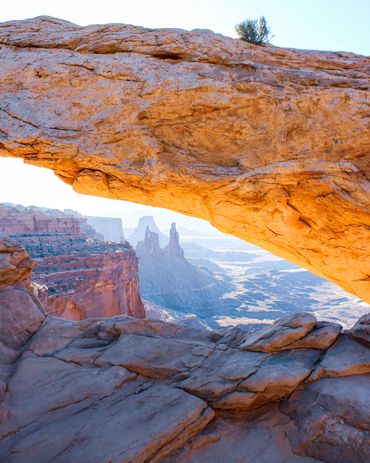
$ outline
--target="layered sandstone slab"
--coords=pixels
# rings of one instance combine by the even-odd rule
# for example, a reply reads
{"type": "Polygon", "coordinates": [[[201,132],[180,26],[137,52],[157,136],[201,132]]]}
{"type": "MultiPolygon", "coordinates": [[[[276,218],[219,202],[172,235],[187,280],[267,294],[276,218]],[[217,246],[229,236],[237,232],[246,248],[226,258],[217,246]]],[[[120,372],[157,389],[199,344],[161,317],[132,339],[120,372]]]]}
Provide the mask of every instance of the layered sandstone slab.
{"type": "Polygon", "coordinates": [[[356,341],[358,326],[348,333],[340,333],[335,324],[336,339],[331,335],[332,345],[324,346],[311,335],[324,327],[308,314],[295,315],[275,325],[267,353],[244,349],[247,338],[256,340],[256,334],[235,330],[220,332],[206,332],[173,324],[121,316],[108,319],[92,319],[73,322],[42,313],[34,299],[35,307],[11,296],[4,305],[1,299],[4,292],[14,297],[20,290],[32,300],[32,294],[28,292],[29,274],[21,279],[21,289],[19,277],[29,259],[18,259],[16,254],[23,250],[13,242],[0,242],[0,261],[8,261],[9,277],[5,279],[7,287],[0,287],[0,351],[9,353],[0,357],[0,460],[12,463],[61,463],[65,462],[94,463],[234,462],[319,463],[337,463],[341,458],[350,463],[370,460],[370,420],[370,349],[366,342],[356,341]],[[294,328],[293,338],[310,348],[287,348],[287,327],[294,328]],[[27,326],[20,326],[19,320],[27,320],[27,326]]]}
{"type": "Polygon", "coordinates": [[[42,17],[0,24],[0,155],[20,157],[33,164],[50,168],[78,192],[160,206],[208,220],[218,228],[261,246],[334,282],[365,300],[370,301],[369,210],[369,59],[350,53],[321,52],[252,45],[203,30],[185,31],[177,29],[154,30],[124,25],[111,25],[80,27],[59,19],[42,17]]]}

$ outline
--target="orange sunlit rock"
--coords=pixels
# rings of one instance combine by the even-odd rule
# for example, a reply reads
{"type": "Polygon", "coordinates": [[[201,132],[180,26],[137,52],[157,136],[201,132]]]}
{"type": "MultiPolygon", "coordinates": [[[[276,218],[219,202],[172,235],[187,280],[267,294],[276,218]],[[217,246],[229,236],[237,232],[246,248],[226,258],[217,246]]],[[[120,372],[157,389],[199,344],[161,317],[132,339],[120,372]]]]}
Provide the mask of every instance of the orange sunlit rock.
{"type": "Polygon", "coordinates": [[[341,52],[322,52],[253,45],[206,31],[154,30],[122,25],[80,27],[62,20],[44,17],[0,24],[0,155],[20,157],[35,165],[48,167],[79,192],[164,207],[208,220],[219,229],[249,241],[310,270],[365,300],[370,301],[369,208],[369,59],[362,56],[341,52]]]}

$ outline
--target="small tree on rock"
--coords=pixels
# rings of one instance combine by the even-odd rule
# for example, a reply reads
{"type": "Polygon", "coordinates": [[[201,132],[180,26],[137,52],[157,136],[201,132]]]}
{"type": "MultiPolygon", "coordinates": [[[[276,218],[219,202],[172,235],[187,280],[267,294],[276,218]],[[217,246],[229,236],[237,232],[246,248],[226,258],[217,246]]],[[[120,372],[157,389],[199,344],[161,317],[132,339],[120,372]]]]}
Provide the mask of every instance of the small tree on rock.
{"type": "Polygon", "coordinates": [[[266,18],[263,16],[258,19],[248,19],[236,25],[235,29],[240,39],[254,44],[260,45],[269,42],[272,37],[270,33],[270,29],[267,25],[266,18]]]}

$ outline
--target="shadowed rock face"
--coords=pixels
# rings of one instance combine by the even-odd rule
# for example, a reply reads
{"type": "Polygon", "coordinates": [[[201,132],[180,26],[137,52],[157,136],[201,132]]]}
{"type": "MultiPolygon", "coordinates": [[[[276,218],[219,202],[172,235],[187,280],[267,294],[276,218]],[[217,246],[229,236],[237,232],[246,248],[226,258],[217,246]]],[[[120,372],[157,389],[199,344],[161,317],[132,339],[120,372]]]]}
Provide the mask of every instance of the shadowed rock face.
{"type": "MultiPolygon", "coordinates": [[[[26,251],[12,238],[0,239],[0,404],[5,391],[8,378],[12,371],[12,365],[20,356],[24,346],[35,333],[45,318],[46,313],[40,302],[33,294],[31,288],[31,275],[33,263],[26,251]]],[[[2,423],[2,416],[0,411],[0,420],[2,423]]]]}
{"type": "Polygon", "coordinates": [[[332,281],[365,300],[370,301],[369,216],[369,59],[354,54],[306,51],[269,46],[259,47],[206,31],[154,30],[122,25],[90,26],[82,28],[68,22],[50,17],[0,24],[0,155],[20,157],[33,164],[50,168],[78,192],[159,206],[206,219],[220,229],[263,247],[332,281]]]}
{"type": "Polygon", "coordinates": [[[0,241],[0,419],[0,460],[9,463],[61,463],[68,462],[91,463],[237,462],[296,463],[321,462],[336,463],[341,460],[352,463],[369,461],[370,353],[367,340],[359,340],[358,327],[342,335],[337,325],[320,323],[308,314],[296,314],[277,323],[260,334],[235,329],[222,332],[206,332],[172,324],[121,316],[108,319],[91,319],[74,322],[44,314],[38,303],[28,291],[31,263],[23,249],[13,241],[0,241]],[[317,337],[317,332],[324,329],[325,347],[317,337]],[[28,302],[16,297],[20,291],[28,302]]]}

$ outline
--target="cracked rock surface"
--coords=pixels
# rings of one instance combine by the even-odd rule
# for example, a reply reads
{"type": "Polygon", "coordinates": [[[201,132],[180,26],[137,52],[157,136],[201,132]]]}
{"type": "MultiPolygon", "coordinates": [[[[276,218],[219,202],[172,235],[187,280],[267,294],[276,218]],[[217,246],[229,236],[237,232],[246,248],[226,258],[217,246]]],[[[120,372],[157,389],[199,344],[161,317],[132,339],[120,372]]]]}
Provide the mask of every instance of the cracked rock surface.
{"type": "Polygon", "coordinates": [[[120,24],[80,27],[60,19],[41,17],[0,24],[0,155],[19,157],[32,164],[49,168],[78,192],[163,207],[206,219],[221,230],[245,239],[310,270],[370,302],[369,209],[369,88],[370,62],[368,58],[350,53],[312,51],[253,45],[204,30],[150,29],[120,24]]]}
{"type": "Polygon", "coordinates": [[[349,463],[370,461],[370,395],[370,351],[367,340],[360,340],[358,325],[344,334],[336,324],[317,322],[312,315],[303,313],[278,321],[268,331],[253,333],[206,332],[162,322],[122,317],[69,321],[45,314],[28,287],[32,264],[25,251],[13,241],[1,240],[0,245],[1,273],[0,286],[0,387],[0,460],[9,463],[140,463],[206,462],[321,462],[336,463],[341,459],[349,463]],[[252,339],[261,347],[261,339],[275,342],[261,352],[254,351],[252,339]],[[16,298],[20,290],[29,300],[16,298]],[[324,344],[317,336],[323,330],[324,344]],[[27,326],[19,324],[20,319],[27,320],[27,326]],[[7,303],[2,303],[5,292],[7,303]]]}

